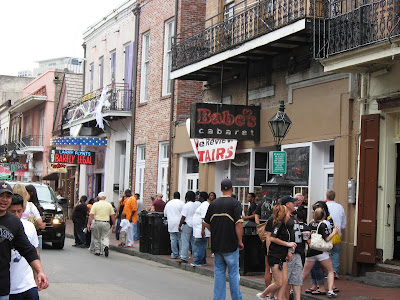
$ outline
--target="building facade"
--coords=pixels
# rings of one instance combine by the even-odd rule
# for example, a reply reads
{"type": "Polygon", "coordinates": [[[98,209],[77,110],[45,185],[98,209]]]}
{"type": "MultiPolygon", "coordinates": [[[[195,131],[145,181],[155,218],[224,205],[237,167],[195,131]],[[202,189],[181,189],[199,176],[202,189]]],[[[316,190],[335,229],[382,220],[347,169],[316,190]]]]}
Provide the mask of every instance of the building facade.
{"type": "MultiPolygon", "coordinates": [[[[283,178],[294,186],[286,192],[293,194],[300,192],[305,196],[309,216],[311,216],[311,205],[320,200],[325,200],[325,192],[329,189],[335,189],[338,203],[342,204],[348,217],[348,223],[343,237],[341,273],[348,273],[353,259],[354,223],[355,206],[348,203],[348,182],[357,177],[357,147],[356,136],[359,126],[359,107],[353,97],[357,90],[357,77],[344,73],[325,73],[319,62],[314,60],[313,40],[315,36],[313,24],[325,16],[307,1],[292,3],[289,11],[287,1],[229,1],[207,0],[206,5],[206,20],[189,31],[178,32],[173,49],[173,64],[171,77],[175,79],[203,82],[202,102],[218,103],[222,111],[229,104],[260,108],[260,138],[239,140],[234,159],[199,164],[191,146],[187,128],[183,124],[176,127],[174,146],[174,188],[184,192],[196,185],[196,189],[220,194],[220,183],[223,178],[231,177],[235,192],[245,212],[248,204],[246,198],[248,192],[255,192],[260,199],[265,193],[265,183],[272,178],[268,157],[270,152],[276,150],[274,138],[267,122],[279,111],[279,102],[284,101],[285,111],[292,121],[292,126],[282,143],[282,148],[287,154],[287,170],[283,178]]],[[[213,130],[218,131],[217,127],[210,125],[213,130]]],[[[216,118],[214,124],[221,123],[216,118]]]]}
{"type": "Polygon", "coordinates": [[[374,267],[386,268],[387,264],[393,264],[400,260],[400,171],[398,155],[399,151],[400,83],[398,79],[400,75],[400,65],[398,61],[400,53],[399,2],[381,0],[374,2],[368,2],[356,1],[346,6],[336,6],[336,13],[331,15],[326,23],[331,29],[322,44],[327,46],[320,50],[323,65],[326,72],[345,72],[352,73],[360,78],[360,92],[357,96],[361,122],[361,126],[359,134],[359,160],[357,182],[356,222],[354,226],[356,234],[354,236],[354,273],[362,273],[374,267]],[[363,11],[363,19],[359,18],[359,11],[363,11]],[[351,36],[349,32],[356,33],[351,36]]]}

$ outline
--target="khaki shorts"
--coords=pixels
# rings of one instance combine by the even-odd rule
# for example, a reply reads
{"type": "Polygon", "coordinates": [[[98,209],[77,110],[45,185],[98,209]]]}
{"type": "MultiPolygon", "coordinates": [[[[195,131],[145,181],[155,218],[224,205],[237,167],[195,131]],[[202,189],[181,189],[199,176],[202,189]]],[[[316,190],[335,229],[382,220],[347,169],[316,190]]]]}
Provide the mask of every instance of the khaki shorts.
{"type": "Polygon", "coordinates": [[[297,253],[293,253],[293,257],[292,261],[288,262],[287,261],[288,271],[288,285],[301,286],[302,286],[302,273],[303,267],[301,257],[301,255],[297,253]]]}

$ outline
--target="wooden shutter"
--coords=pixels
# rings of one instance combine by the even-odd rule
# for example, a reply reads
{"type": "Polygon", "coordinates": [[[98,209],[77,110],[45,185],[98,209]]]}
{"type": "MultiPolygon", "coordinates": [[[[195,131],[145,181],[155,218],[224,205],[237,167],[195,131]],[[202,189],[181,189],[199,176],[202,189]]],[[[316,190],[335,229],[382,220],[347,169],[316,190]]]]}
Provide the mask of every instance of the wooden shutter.
{"type": "Polygon", "coordinates": [[[376,239],[377,194],[378,174],[378,161],[379,139],[379,114],[363,115],[361,121],[361,133],[360,156],[359,186],[358,209],[357,234],[356,261],[364,263],[375,263],[376,239]]]}

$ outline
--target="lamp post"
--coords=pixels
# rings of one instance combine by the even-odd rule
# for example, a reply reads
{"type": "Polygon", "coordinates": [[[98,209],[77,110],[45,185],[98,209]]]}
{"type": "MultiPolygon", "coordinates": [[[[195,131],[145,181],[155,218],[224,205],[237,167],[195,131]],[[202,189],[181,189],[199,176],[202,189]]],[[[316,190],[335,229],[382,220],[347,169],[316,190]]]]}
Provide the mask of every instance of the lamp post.
{"type": "Polygon", "coordinates": [[[12,164],[13,162],[17,162],[19,161],[19,157],[17,151],[16,152],[15,148],[11,154],[11,161],[12,163],[10,165],[12,173],[11,172],[12,178],[13,182],[15,179],[15,171],[14,173],[12,164]]]}
{"type": "Polygon", "coordinates": [[[269,125],[274,137],[275,145],[276,148],[279,152],[281,149],[281,143],[291,127],[292,123],[290,119],[284,111],[285,109],[284,101],[280,101],[280,105],[279,110],[269,121],[269,125]]]}

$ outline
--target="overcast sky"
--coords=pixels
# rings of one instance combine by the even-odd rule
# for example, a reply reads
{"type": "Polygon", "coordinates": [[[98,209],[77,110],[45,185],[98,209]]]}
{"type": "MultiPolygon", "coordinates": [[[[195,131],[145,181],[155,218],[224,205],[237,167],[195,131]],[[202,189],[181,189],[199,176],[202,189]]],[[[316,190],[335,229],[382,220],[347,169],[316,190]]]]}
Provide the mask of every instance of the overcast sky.
{"type": "Polygon", "coordinates": [[[48,0],[0,0],[0,75],[17,75],[18,71],[31,70],[35,67],[35,61],[67,56],[72,57],[83,57],[83,33],[87,28],[103,18],[127,0],[70,0],[66,1],[48,0]]]}

